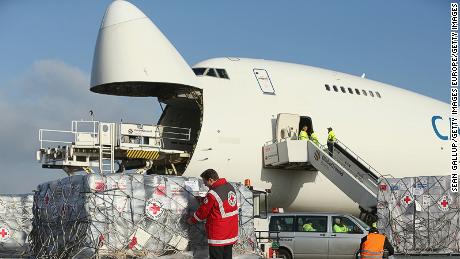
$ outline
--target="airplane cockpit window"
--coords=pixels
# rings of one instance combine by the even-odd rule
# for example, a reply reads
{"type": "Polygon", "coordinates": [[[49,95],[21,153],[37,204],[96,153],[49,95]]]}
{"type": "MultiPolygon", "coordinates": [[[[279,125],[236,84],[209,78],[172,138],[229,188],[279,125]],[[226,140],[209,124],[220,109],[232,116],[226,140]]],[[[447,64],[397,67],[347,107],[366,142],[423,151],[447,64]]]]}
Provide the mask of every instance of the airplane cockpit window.
{"type": "Polygon", "coordinates": [[[217,77],[217,76],[216,72],[214,68],[209,68],[206,73],[206,76],[217,77]]]}
{"type": "Polygon", "coordinates": [[[343,93],[346,93],[346,91],[344,87],[342,85],[340,88],[343,93]]]}
{"type": "Polygon", "coordinates": [[[337,86],[333,85],[333,88],[335,92],[338,92],[338,90],[337,86]]]}
{"type": "Polygon", "coordinates": [[[225,69],[207,68],[194,68],[192,69],[196,76],[208,76],[220,78],[229,79],[228,73],[227,73],[225,69]]]}
{"type": "Polygon", "coordinates": [[[192,69],[195,74],[195,75],[199,76],[203,75],[206,70],[206,68],[194,68],[192,69]]]}
{"type": "Polygon", "coordinates": [[[353,90],[349,87],[348,88],[348,92],[351,94],[353,94],[353,90]]]}
{"type": "Polygon", "coordinates": [[[372,91],[369,91],[370,96],[373,97],[374,97],[374,95],[372,91]]]}
{"type": "Polygon", "coordinates": [[[381,98],[381,96],[379,92],[376,92],[377,97],[380,98],[381,98]]]}
{"type": "Polygon", "coordinates": [[[360,93],[359,89],[355,88],[355,93],[358,95],[360,95],[360,93]]]}
{"type": "Polygon", "coordinates": [[[229,79],[228,75],[225,69],[216,69],[219,76],[221,78],[229,79]]]}
{"type": "Polygon", "coordinates": [[[366,90],[362,90],[364,96],[367,96],[367,94],[366,90]]]}
{"type": "Polygon", "coordinates": [[[329,85],[327,84],[325,84],[325,88],[328,92],[329,91],[331,90],[329,85]]]}

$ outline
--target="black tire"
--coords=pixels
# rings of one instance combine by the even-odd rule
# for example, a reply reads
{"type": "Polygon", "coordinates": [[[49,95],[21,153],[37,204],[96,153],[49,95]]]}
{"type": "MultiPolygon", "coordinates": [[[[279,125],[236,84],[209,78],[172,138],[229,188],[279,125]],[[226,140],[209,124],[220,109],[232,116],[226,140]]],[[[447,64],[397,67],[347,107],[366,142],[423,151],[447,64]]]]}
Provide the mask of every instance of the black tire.
{"type": "Polygon", "coordinates": [[[278,251],[277,257],[279,258],[288,259],[292,259],[292,257],[290,253],[287,249],[282,248],[281,247],[278,251]]]}

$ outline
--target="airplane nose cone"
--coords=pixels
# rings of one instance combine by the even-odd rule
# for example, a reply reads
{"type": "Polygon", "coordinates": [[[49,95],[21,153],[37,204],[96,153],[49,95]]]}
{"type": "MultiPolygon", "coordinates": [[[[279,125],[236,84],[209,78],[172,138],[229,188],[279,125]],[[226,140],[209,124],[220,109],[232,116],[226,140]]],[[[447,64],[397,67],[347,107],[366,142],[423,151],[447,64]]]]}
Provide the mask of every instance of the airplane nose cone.
{"type": "Polygon", "coordinates": [[[109,27],[113,25],[138,19],[147,18],[143,12],[142,12],[136,7],[132,4],[126,1],[118,0],[111,3],[107,9],[103,20],[101,24],[101,28],[109,27]]]}
{"type": "Polygon", "coordinates": [[[94,53],[90,90],[97,93],[126,96],[168,96],[179,89],[197,86],[196,77],[191,68],[171,43],[147,16],[135,6],[127,1],[117,0],[110,4],[101,23],[94,53]]]}

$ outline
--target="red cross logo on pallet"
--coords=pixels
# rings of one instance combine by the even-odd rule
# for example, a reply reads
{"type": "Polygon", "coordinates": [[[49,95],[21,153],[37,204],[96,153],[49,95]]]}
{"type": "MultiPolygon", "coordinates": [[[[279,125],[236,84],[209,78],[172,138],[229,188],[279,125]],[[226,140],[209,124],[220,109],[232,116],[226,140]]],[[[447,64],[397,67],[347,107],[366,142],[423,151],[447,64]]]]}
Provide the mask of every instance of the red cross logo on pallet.
{"type": "Polygon", "coordinates": [[[159,201],[156,200],[152,198],[153,199],[149,199],[146,205],[145,210],[146,215],[151,219],[156,220],[162,215],[163,211],[162,206],[163,208],[163,204],[159,201]]]}
{"type": "Polygon", "coordinates": [[[160,207],[155,204],[153,204],[149,207],[149,211],[150,210],[152,214],[156,215],[161,209],[160,207]]]}
{"type": "Polygon", "coordinates": [[[445,211],[449,210],[449,202],[450,198],[447,196],[442,196],[438,201],[438,206],[440,210],[445,211]]]}
{"type": "Polygon", "coordinates": [[[412,196],[408,195],[404,195],[402,199],[402,202],[406,205],[408,205],[412,203],[413,201],[413,200],[412,196]]]}
{"type": "Polygon", "coordinates": [[[8,240],[10,238],[11,234],[10,235],[10,230],[6,227],[1,226],[0,229],[0,242],[4,242],[8,240]]]}

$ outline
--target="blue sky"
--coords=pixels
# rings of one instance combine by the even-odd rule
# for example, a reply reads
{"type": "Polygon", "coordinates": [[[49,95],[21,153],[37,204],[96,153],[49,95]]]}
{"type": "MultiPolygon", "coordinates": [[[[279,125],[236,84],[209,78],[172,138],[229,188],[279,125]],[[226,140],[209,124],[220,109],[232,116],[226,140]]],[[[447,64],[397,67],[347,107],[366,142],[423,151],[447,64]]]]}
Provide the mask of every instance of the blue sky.
{"type": "MultiPolygon", "coordinates": [[[[223,56],[237,56],[278,60],[321,67],[357,75],[365,73],[368,78],[397,86],[420,93],[445,102],[449,101],[450,1],[272,1],[245,1],[239,0],[222,2],[204,0],[200,1],[131,1],[150,17],[176,47],[190,65],[207,58],[223,56]]],[[[8,182],[0,181],[0,192],[18,193],[30,191],[41,181],[63,176],[61,171],[42,170],[34,160],[34,152],[38,147],[37,128],[49,127],[67,129],[73,119],[86,118],[88,110],[93,109],[100,120],[118,120],[122,117],[133,121],[154,122],[160,110],[154,98],[137,98],[135,106],[130,98],[97,95],[88,90],[93,51],[101,19],[110,1],[105,0],[53,1],[48,0],[34,1],[0,0],[0,111],[3,115],[3,120],[0,124],[0,162],[4,169],[0,171],[1,180],[8,174],[8,182]]]]}

